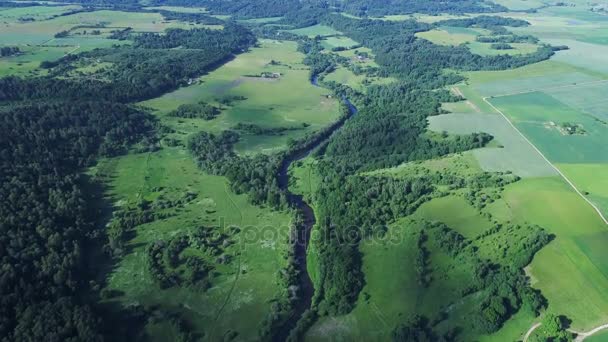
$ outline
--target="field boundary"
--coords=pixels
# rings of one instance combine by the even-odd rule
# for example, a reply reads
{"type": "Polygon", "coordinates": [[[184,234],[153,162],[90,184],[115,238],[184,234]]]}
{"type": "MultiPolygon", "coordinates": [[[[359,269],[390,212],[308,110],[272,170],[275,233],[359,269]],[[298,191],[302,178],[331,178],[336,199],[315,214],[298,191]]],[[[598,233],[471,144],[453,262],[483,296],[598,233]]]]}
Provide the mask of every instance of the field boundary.
{"type": "Polygon", "coordinates": [[[592,81],[568,84],[552,87],[538,88],[519,91],[504,94],[488,96],[487,97],[483,97],[484,101],[488,98],[497,98],[517,95],[521,95],[541,91],[548,91],[561,89],[574,88],[580,86],[598,84],[608,83],[608,79],[601,79],[592,81]]]}
{"type": "MultiPolygon", "coordinates": [[[[488,100],[489,97],[483,97],[483,101],[502,116],[509,124],[513,128],[522,136],[524,140],[530,144],[534,149],[551,167],[555,169],[562,178],[573,188],[575,192],[589,204],[596,212],[605,224],[608,225],[608,221],[599,208],[585,196],[581,193],[572,181],[570,181],[564,173],[552,163],[549,160],[519,129],[514,125],[508,117],[488,100]]],[[[505,96],[510,96],[508,95],[502,95],[505,96]]]]}

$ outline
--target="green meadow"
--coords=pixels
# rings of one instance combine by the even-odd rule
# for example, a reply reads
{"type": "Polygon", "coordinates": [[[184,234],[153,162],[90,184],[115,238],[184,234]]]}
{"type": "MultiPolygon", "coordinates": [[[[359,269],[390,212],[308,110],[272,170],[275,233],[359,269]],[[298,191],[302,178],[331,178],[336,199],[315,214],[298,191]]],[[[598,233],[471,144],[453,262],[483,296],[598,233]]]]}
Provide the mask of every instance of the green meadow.
{"type": "Polygon", "coordinates": [[[466,43],[475,41],[476,32],[470,29],[467,29],[457,33],[455,32],[451,33],[446,30],[442,29],[434,29],[429,31],[417,33],[416,36],[430,41],[436,44],[443,45],[458,45],[466,43]]]}
{"type": "Polygon", "coordinates": [[[323,39],[322,43],[321,43],[323,47],[330,50],[334,48],[348,48],[348,49],[355,46],[359,44],[359,43],[347,37],[341,36],[333,36],[331,37],[327,37],[323,39]]]}
{"type": "Polygon", "coordinates": [[[285,148],[287,141],[291,138],[296,138],[319,129],[336,120],[339,114],[338,101],[326,96],[330,93],[325,89],[313,86],[309,81],[309,68],[302,64],[303,54],[296,52],[296,43],[265,40],[260,45],[249,52],[240,55],[220,68],[197,80],[197,84],[181,88],[156,99],[144,102],[141,105],[153,108],[162,120],[179,131],[173,136],[182,139],[188,134],[202,130],[217,132],[234,127],[237,123],[248,123],[270,128],[283,127],[299,129],[286,132],[282,135],[244,135],[236,147],[239,152],[244,153],[269,152],[285,148]],[[196,103],[200,101],[215,102],[220,98],[240,96],[245,100],[238,100],[227,106],[221,115],[214,120],[186,119],[169,117],[165,115],[185,103],[196,103]],[[281,73],[279,78],[266,78],[258,77],[262,72],[281,73]]]}
{"type": "Polygon", "coordinates": [[[415,216],[430,221],[436,221],[444,223],[469,239],[473,239],[491,227],[491,223],[488,219],[481,216],[478,211],[473,207],[462,197],[452,195],[434,199],[422,205],[416,212],[415,216]]]}
{"type": "Polygon", "coordinates": [[[137,303],[154,306],[158,305],[168,310],[179,310],[195,327],[197,332],[203,333],[212,340],[221,339],[226,332],[233,331],[244,336],[256,336],[260,325],[271,305],[270,301],[282,290],[276,282],[277,273],[286,263],[282,256],[285,248],[285,237],[289,230],[289,216],[285,213],[276,212],[251,205],[245,195],[236,195],[231,191],[226,178],[207,175],[199,170],[184,148],[165,148],[157,153],[134,154],[102,161],[90,172],[108,180],[108,198],[117,208],[140,199],[154,200],[160,196],[172,198],[187,192],[198,194],[196,199],[178,209],[170,217],[136,227],[135,235],[128,243],[124,257],[116,264],[108,277],[107,289],[118,291],[121,295],[110,300],[126,305],[137,303]],[[210,288],[204,291],[198,288],[176,287],[161,290],[147,269],[146,247],[153,242],[170,238],[178,233],[193,231],[200,225],[209,226],[238,226],[242,231],[236,235],[234,243],[226,248],[225,253],[232,256],[233,260],[226,264],[217,264],[210,288]]]}

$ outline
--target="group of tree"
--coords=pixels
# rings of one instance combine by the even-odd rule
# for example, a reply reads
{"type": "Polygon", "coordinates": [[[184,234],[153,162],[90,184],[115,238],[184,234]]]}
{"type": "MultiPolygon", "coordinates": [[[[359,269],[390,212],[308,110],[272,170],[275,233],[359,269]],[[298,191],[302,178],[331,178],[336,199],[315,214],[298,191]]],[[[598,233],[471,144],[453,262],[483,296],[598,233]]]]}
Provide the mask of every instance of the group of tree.
{"type": "Polygon", "coordinates": [[[21,53],[21,51],[19,47],[5,46],[7,47],[1,47],[0,50],[0,57],[6,57],[16,55],[21,53]]]}

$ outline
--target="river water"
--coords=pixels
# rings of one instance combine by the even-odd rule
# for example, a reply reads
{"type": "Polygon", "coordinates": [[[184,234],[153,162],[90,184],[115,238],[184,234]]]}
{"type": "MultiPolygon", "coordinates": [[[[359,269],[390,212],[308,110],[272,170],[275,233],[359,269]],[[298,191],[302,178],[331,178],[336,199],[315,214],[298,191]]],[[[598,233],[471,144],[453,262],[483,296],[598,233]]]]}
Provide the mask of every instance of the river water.
{"type": "MultiPolygon", "coordinates": [[[[320,139],[310,145],[305,149],[296,152],[285,159],[279,172],[278,179],[280,188],[286,192],[289,205],[293,208],[299,211],[300,216],[303,220],[296,228],[296,238],[295,251],[296,267],[298,272],[299,296],[291,317],[279,330],[275,336],[277,341],[285,341],[302,316],[311,306],[314,293],[314,287],[307,269],[307,252],[312,230],[317,221],[314,211],[310,205],[305,201],[302,195],[292,193],[289,189],[290,176],[289,173],[289,167],[294,163],[307,157],[311,152],[324,143],[337,131],[342,127],[347,120],[345,120],[340,124],[335,126],[325,139],[320,139]]],[[[343,98],[344,103],[346,104],[349,110],[349,114],[348,119],[357,114],[358,110],[347,98],[343,98]]],[[[311,83],[315,86],[319,87],[317,75],[311,79],[311,83]]]]}

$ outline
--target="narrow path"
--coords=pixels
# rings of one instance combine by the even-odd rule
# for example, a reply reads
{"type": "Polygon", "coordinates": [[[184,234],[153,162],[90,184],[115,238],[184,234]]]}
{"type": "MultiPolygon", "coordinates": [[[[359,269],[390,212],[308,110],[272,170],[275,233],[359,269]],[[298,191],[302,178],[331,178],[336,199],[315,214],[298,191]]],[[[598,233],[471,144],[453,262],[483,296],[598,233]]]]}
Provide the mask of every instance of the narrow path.
{"type": "Polygon", "coordinates": [[[536,329],[542,325],[542,323],[536,323],[527,331],[523,339],[523,342],[527,342],[527,341],[532,334],[536,329]]]}
{"type": "MultiPolygon", "coordinates": [[[[241,260],[242,258],[243,244],[241,240],[239,243],[237,262],[237,269],[235,278],[229,291],[224,302],[218,311],[216,316],[215,321],[218,321],[231,298],[233,292],[236,286],[238,280],[241,273],[241,260]]],[[[230,195],[229,190],[227,187],[227,183],[224,184],[224,189],[228,199],[235,208],[238,213],[240,217],[240,222],[239,224],[242,228],[243,220],[243,216],[242,212],[239,207],[230,195]]]]}
{"type": "MultiPolygon", "coordinates": [[[[604,330],[608,329],[608,324],[604,324],[591,330],[587,332],[580,332],[575,330],[569,329],[567,329],[567,331],[577,335],[575,340],[573,341],[577,342],[581,342],[585,340],[587,338],[603,330],[604,330]]],[[[527,341],[533,332],[543,324],[541,323],[536,323],[531,327],[525,335],[523,341],[523,342],[527,342],[527,341]]]]}
{"type": "Polygon", "coordinates": [[[577,335],[575,341],[580,342],[581,342],[592,335],[593,335],[603,330],[608,329],[608,324],[604,324],[591,330],[587,332],[579,332],[574,330],[568,329],[568,331],[577,335]]]}
{"type": "Polygon", "coordinates": [[[477,113],[481,113],[481,111],[479,107],[465,97],[461,90],[460,91],[459,87],[452,87],[452,89],[456,94],[464,99],[465,99],[467,105],[473,109],[473,111],[477,113]]]}
{"type": "Polygon", "coordinates": [[[597,213],[603,222],[608,226],[608,221],[599,208],[578,190],[574,183],[567,178],[565,174],[549,161],[549,160],[529,139],[517,128],[505,114],[496,107],[489,101],[488,102],[488,97],[484,97],[483,99],[486,103],[503,117],[509,124],[513,128],[518,132],[520,136],[533,147],[535,151],[539,153],[542,158],[570,185],[578,195],[586,201],[597,213]]]}

